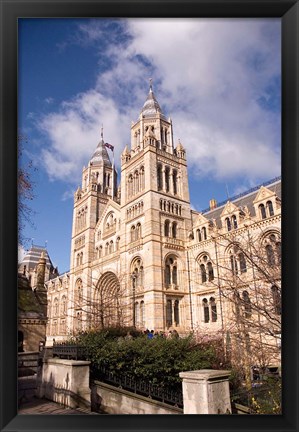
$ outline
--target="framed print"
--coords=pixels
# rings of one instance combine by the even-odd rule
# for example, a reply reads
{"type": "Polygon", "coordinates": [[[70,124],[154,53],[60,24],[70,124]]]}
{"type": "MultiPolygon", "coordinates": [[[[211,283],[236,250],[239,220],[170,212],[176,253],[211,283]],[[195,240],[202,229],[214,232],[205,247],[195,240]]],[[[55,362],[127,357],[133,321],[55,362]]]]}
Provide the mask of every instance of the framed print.
{"type": "Polygon", "coordinates": [[[1,1],[2,62],[1,159],[1,430],[147,431],[246,430],[296,431],[298,427],[297,405],[298,393],[298,327],[297,323],[298,245],[298,1],[174,1],[1,1]],[[91,401],[95,415],[39,415],[32,411],[22,411],[17,389],[21,354],[41,351],[62,357],[38,362],[44,373],[38,388],[38,396],[75,407],[84,404],[92,381],[91,401]],[[275,390],[270,389],[266,397],[255,396],[273,373],[278,376],[283,395],[268,408],[275,390]],[[249,391],[248,410],[242,411],[240,393],[233,394],[228,379],[233,369],[236,385],[249,391]],[[91,382],[85,372],[86,360],[93,362],[91,382]],[[168,358],[163,365],[159,363],[159,349],[168,358]],[[77,376],[71,367],[85,369],[77,376]],[[61,382],[57,370],[64,367],[61,382]],[[95,344],[102,349],[95,354],[95,344]],[[118,348],[122,358],[114,355],[118,348]]]}

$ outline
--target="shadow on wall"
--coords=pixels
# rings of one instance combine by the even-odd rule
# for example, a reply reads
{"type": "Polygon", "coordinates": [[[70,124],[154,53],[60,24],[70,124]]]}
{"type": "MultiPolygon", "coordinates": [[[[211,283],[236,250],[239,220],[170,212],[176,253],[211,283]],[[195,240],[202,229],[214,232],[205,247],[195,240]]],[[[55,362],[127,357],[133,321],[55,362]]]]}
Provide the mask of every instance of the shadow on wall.
{"type": "Polygon", "coordinates": [[[69,388],[69,384],[70,380],[69,373],[66,374],[64,381],[65,385],[59,385],[55,384],[55,381],[52,372],[51,372],[49,380],[41,382],[41,387],[37,389],[37,394],[40,398],[44,397],[61,405],[65,407],[78,408],[78,407],[90,410],[91,406],[90,400],[76,392],[71,391],[69,388]]]}

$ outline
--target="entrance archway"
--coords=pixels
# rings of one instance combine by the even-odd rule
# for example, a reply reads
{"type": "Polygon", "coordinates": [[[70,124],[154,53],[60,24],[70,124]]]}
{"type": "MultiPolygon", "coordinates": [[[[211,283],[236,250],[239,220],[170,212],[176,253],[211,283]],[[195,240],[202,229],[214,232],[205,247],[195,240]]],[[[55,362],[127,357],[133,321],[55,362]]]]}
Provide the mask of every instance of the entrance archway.
{"type": "Polygon", "coordinates": [[[121,302],[121,293],[119,280],[113,272],[106,272],[100,277],[96,286],[95,292],[93,309],[94,323],[95,327],[100,328],[105,328],[113,326],[119,326],[124,324],[123,319],[123,310],[121,302]]]}

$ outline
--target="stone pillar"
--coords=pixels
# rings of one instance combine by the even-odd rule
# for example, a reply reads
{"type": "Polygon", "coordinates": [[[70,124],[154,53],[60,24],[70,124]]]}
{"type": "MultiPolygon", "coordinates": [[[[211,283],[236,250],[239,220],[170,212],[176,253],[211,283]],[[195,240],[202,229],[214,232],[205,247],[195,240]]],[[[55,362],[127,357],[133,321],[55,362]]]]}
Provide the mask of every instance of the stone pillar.
{"type": "Polygon", "coordinates": [[[36,393],[37,397],[42,398],[44,397],[65,406],[73,408],[81,407],[82,408],[90,408],[91,399],[91,391],[89,387],[89,369],[90,361],[85,361],[69,360],[54,358],[44,359],[42,366],[38,372],[37,379],[37,389],[36,393]]]}
{"type": "Polygon", "coordinates": [[[179,374],[182,379],[183,377],[183,390],[184,414],[232,414],[228,378],[231,371],[203,369],[204,370],[199,370],[183,372],[179,374]]]}

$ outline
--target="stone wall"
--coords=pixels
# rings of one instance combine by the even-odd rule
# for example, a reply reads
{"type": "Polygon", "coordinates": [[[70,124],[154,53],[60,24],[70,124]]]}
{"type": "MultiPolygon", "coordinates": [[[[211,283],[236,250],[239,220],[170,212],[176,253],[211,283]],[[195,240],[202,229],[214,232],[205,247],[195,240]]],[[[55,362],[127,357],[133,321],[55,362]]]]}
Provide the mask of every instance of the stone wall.
{"type": "Polygon", "coordinates": [[[92,410],[102,412],[109,414],[183,414],[183,410],[181,408],[173,407],[164,403],[147,398],[110,385],[95,380],[91,393],[92,394],[91,399],[92,410]]]}

